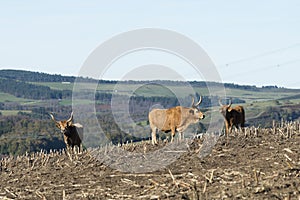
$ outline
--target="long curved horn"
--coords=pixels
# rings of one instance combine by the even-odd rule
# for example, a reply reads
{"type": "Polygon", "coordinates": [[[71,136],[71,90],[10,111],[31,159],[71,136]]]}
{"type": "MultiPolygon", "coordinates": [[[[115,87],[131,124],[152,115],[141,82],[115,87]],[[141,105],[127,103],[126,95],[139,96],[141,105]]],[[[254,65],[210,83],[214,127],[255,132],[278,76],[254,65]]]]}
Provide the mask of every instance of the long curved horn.
{"type": "Polygon", "coordinates": [[[223,104],[221,103],[221,99],[219,99],[219,104],[222,108],[223,104]]]}
{"type": "Polygon", "coordinates": [[[196,106],[194,104],[194,99],[193,95],[189,95],[192,97],[192,102],[191,107],[192,107],[196,106]]]}
{"type": "Polygon", "coordinates": [[[199,101],[195,104],[195,108],[196,107],[201,104],[202,100],[202,96],[200,96],[199,101]]]}
{"type": "Polygon", "coordinates": [[[67,122],[71,122],[73,119],[73,112],[72,112],[70,117],[67,121],[67,122]]]}
{"type": "Polygon", "coordinates": [[[56,122],[56,121],[52,113],[49,113],[49,115],[50,115],[52,120],[56,122]]]}
{"type": "Polygon", "coordinates": [[[58,123],[55,119],[55,118],[52,113],[49,113],[49,115],[50,115],[52,120],[56,123],[58,123]]]}
{"type": "Polygon", "coordinates": [[[230,98],[229,102],[230,102],[228,105],[228,107],[231,107],[232,103],[232,99],[230,98]]]}

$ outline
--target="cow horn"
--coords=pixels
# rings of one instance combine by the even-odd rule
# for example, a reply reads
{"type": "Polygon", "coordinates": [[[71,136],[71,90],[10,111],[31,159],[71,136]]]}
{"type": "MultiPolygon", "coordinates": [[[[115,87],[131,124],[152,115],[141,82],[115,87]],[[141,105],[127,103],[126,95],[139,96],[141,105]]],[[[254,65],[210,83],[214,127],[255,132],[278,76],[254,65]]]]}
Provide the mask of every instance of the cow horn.
{"type": "Polygon", "coordinates": [[[192,107],[196,106],[194,104],[194,98],[191,94],[192,100],[191,108],[192,107]]]}
{"type": "Polygon", "coordinates": [[[219,104],[222,108],[223,104],[221,103],[221,99],[219,99],[219,104]]]}
{"type": "Polygon", "coordinates": [[[199,106],[201,104],[202,100],[202,96],[200,96],[199,100],[196,104],[195,107],[199,106]]]}
{"type": "Polygon", "coordinates": [[[230,98],[229,102],[228,107],[231,107],[232,103],[232,99],[230,98]]]}
{"type": "Polygon", "coordinates": [[[58,123],[55,119],[55,118],[52,113],[49,113],[49,115],[50,115],[52,120],[56,123],[58,123]]]}
{"type": "Polygon", "coordinates": [[[70,117],[67,121],[67,122],[71,122],[73,119],[73,112],[72,112],[70,117]]]}

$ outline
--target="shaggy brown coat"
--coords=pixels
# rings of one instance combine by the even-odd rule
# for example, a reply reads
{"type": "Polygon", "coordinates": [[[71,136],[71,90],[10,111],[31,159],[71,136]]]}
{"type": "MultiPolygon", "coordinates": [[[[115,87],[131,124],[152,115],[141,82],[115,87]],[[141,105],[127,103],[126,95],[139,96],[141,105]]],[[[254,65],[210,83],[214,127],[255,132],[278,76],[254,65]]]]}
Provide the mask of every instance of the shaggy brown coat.
{"type": "Polygon", "coordinates": [[[231,106],[232,104],[231,99],[229,105],[223,105],[220,100],[219,103],[221,107],[219,112],[223,115],[225,124],[225,133],[227,137],[229,133],[231,133],[233,126],[234,126],[237,128],[241,127],[241,128],[245,127],[245,112],[243,106],[239,106],[239,105],[232,108],[231,106]]]}
{"type": "Polygon", "coordinates": [[[79,152],[81,151],[81,147],[83,131],[83,127],[81,124],[77,123],[73,124],[72,119],[73,121],[73,113],[72,111],[71,116],[68,120],[56,121],[53,115],[54,114],[50,114],[51,118],[55,123],[56,127],[60,129],[63,134],[65,144],[66,144],[67,149],[72,149],[72,151],[74,150],[74,146],[78,146],[79,150],[79,152]]]}

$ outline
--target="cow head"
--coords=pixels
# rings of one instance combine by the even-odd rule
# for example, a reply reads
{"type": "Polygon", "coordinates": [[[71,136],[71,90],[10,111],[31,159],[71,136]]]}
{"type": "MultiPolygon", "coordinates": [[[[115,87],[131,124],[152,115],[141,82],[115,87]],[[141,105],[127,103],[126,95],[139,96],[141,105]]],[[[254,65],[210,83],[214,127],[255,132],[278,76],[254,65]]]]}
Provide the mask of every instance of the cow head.
{"type": "Polygon", "coordinates": [[[201,95],[199,100],[195,105],[194,98],[193,96],[192,99],[192,104],[190,109],[189,112],[191,115],[195,116],[196,119],[200,120],[205,118],[205,116],[200,110],[198,107],[201,103],[202,102],[202,98],[201,95]]]}
{"type": "Polygon", "coordinates": [[[60,129],[63,134],[65,134],[69,131],[69,127],[72,126],[73,114],[73,113],[72,111],[70,118],[68,120],[56,121],[53,115],[54,114],[50,114],[51,118],[55,123],[56,127],[60,129]]]}
{"type": "Polygon", "coordinates": [[[227,105],[223,105],[221,102],[221,100],[219,100],[219,105],[221,106],[220,111],[221,115],[222,114],[225,118],[229,112],[230,113],[232,109],[231,108],[232,102],[230,98],[230,103],[227,105]]]}

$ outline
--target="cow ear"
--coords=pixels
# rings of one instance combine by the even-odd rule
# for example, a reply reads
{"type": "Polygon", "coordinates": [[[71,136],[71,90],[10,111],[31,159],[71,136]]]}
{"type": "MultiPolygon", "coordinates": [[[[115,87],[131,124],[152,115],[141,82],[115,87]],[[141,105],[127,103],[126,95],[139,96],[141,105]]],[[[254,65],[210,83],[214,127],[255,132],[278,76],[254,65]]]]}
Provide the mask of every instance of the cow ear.
{"type": "Polygon", "coordinates": [[[67,122],[67,126],[71,126],[72,125],[72,121],[68,121],[70,122],[67,122]]]}
{"type": "Polygon", "coordinates": [[[55,123],[56,127],[60,129],[60,124],[59,123],[55,123]]]}
{"type": "Polygon", "coordinates": [[[195,110],[191,109],[189,111],[190,114],[194,115],[194,111],[195,110]]]}

